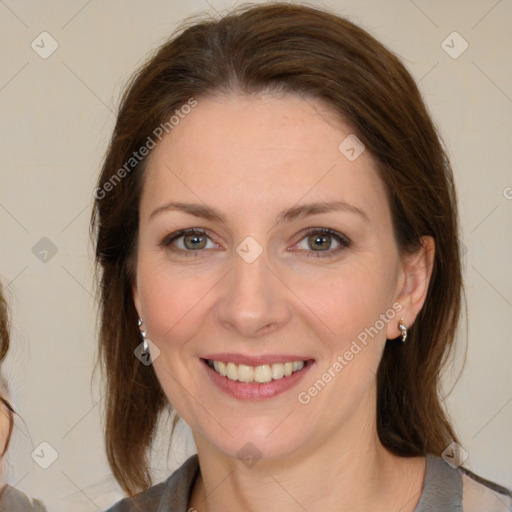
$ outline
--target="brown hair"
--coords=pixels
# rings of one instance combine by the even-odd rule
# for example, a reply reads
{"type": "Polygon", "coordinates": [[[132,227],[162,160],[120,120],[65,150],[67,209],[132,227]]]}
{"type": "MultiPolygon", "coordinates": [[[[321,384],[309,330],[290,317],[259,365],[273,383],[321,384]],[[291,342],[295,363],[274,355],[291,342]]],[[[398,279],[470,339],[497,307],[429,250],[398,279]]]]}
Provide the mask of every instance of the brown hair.
{"type": "MultiPolygon", "coordinates": [[[[1,282],[0,285],[0,371],[1,369],[1,365],[7,355],[10,343],[10,338],[9,319],[7,303],[4,297],[1,282]]],[[[9,445],[13,430],[14,424],[14,411],[8,401],[0,394],[0,400],[4,403],[4,407],[7,409],[9,416],[9,428],[7,438],[0,454],[0,458],[4,456],[9,445]]],[[[4,392],[6,385],[6,383],[0,373],[0,387],[4,392]]]]}
{"type": "Polygon", "coordinates": [[[10,343],[9,324],[9,318],[7,304],[3,294],[3,290],[0,282],[0,365],[4,360],[7,354],[9,347],[10,343]]]}
{"type": "Polygon", "coordinates": [[[184,26],[150,58],[132,78],[122,98],[115,128],[98,183],[90,232],[96,230],[96,260],[100,273],[99,290],[101,303],[99,353],[106,375],[106,445],[109,463],[120,485],[130,494],[151,485],[147,457],[160,414],[168,404],[151,366],[142,365],[132,353],[140,341],[132,295],[138,234],[138,212],[145,158],[128,170],[126,164],[149,139],[157,127],[191,99],[214,93],[277,91],[321,99],[346,121],[374,158],[388,194],[397,245],[402,254],[418,251],[422,235],[433,236],[436,246],[434,265],[426,301],[409,333],[407,344],[387,343],[378,372],[377,430],[382,444],[400,456],[413,456],[431,452],[439,455],[456,438],[440,399],[439,376],[454,341],[463,293],[458,236],[458,214],[452,172],[440,138],[432,122],[414,80],[397,57],[365,31],[342,17],[313,7],[276,3],[261,5],[246,5],[217,20],[197,20],[184,26]]]}

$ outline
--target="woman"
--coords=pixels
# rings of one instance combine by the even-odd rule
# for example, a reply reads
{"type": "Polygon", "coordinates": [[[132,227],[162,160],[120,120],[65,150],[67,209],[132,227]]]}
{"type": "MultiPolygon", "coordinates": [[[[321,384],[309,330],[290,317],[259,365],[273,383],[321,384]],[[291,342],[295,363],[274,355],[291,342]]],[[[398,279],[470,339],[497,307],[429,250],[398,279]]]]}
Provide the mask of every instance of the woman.
{"type": "MultiPolygon", "coordinates": [[[[14,419],[15,411],[7,398],[8,390],[7,384],[0,370],[0,443],[1,449],[0,462],[1,466],[0,473],[0,511],[11,512],[46,512],[46,509],[42,502],[36,499],[33,500],[14,487],[6,483],[4,474],[6,466],[6,462],[5,458],[14,427],[14,419]]],[[[7,304],[3,295],[0,283],[0,367],[7,355],[10,343],[9,320],[7,304]]]]}
{"type": "Polygon", "coordinates": [[[114,133],[95,192],[96,202],[91,227],[96,230],[96,256],[100,272],[101,316],[100,351],[107,379],[106,447],[113,474],[130,497],[113,506],[109,511],[306,510],[394,511],[509,510],[512,494],[460,467],[465,457],[436,390],[441,367],[452,346],[459,317],[462,292],[455,188],[450,165],[413,79],[396,57],[366,32],[339,16],[308,7],[278,3],[241,8],[219,20],[193,23],[163,45],[135,76],[124,95],[114,133]],[[148,455],[161,413],[172,408],[191,428],[198,451],[163,483],[150,487],[148,455]]]}

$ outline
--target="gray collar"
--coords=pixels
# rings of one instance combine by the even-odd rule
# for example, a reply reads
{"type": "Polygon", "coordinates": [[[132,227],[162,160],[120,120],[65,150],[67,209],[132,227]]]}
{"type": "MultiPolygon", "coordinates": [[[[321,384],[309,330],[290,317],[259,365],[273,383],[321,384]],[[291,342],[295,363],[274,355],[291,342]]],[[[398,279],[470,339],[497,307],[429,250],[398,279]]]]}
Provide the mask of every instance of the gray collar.
{"type": "Polygon", "coordinates": [[[196,479],[199,473],[199,464],[198,455],[194,454],[185,461],[182,466],[175,471],[166,481],[165,489],[163,493],[158,507],[155,512],[183,512],[188,510],[189,499],[196,479]]]}
{"type": "MultiPolygon", "coordinates": [[[[413,512],[437,512],[441,510],[448,512],[462,512],[462,481],[460,471],[449,466],[441,457],[428,453],[426,457],[426,467],[424,483],[420,500],[413,512]]],[[[194,483],[199,473],[199,463],[197,453],[186,460],[182,466],[168,478],[158,507],[156,512],[182,512],[187,510],[190,496],[194,483]]]]}
{"type": "Polygon", "coordinates": [[[426,470],[422,493],[414,512],[437,512],[441,510],[448,512],[463,512],[462,505],[462,480],[460,472],[457,468],[453,468],[440,457],[430,453],[426,453],[426,470]]]}

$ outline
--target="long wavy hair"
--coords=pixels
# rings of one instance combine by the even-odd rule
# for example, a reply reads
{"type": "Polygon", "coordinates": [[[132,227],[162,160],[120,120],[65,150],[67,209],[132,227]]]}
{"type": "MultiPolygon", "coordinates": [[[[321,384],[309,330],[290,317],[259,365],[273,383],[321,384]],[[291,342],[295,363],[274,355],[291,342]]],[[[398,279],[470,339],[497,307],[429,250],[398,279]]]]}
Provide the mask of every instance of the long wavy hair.
{"type": "Polygon", "coordinates": [[[430,452],[438,455],[457,438],[444,408],[439,376],[452,350],[464,294],[458,233],[458,210],[452,171],[442,140],[427,110],[416,83],[400,60],[366,31],[334,13],[310,6],[275,3],[242,6],[219,18],[188,19],[167,42],[160,46],[131,78],[122,97],[114,130],[94,194],[96,198],[91,220],[91,235],[94,239],[100,309],[99,324],[99,357],[106,381],[105,414],[105,443],[111,470],[129,496],[152,485],[148,464],[150,451],[161,413],[170,407],[151,366],[142,365],[132,353],[140,341],[131,289],[135,278],[140,201],[146,157],[140,158],[139,148],[148,145],[149,136],[156,143],[155,130],[192,99],[199,101],[206,95],[236,92],[247,95],[270,90],[322,100],[346,122],[373,157],[387,192],[397,246],[401,254],[417,252],[422,235],[433,236],[436,247],[434,264],[425,304],[409,331],[407,344],[387,343],[378,371],[377,429],[381,443],[396,455],[408,457],[430,452]]]}

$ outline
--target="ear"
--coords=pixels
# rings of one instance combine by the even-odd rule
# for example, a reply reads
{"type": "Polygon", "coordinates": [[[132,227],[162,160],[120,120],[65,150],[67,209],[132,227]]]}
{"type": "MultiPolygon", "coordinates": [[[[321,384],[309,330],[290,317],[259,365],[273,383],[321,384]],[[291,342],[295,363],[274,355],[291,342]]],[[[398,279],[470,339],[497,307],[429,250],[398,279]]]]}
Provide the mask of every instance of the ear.
{"type": "Polygon", "coordinates": [[[435,244],[434,239],[430,236],[425,236],[421,238],[422,247],[415,253],[411,255],[407,255],[402,259],[400,273],[395,301],[401,305],[402,309],[396,316],[397,321],[388,323],[387,334],[387,339],[394,339],[401,335],[398,326],[398,321],[403,318],[407,327],[412,325],[424,304],[427,294],[434,263],[435,249],[435,244]]]}

